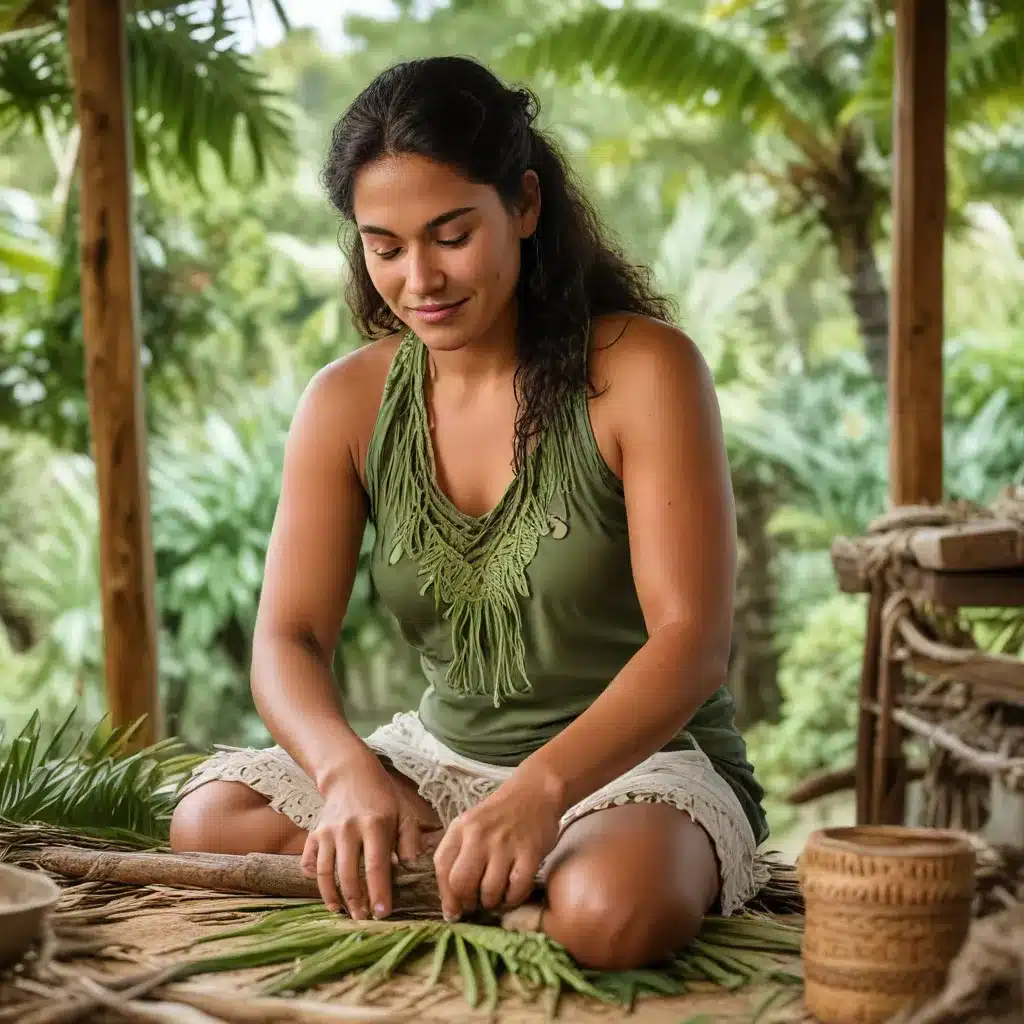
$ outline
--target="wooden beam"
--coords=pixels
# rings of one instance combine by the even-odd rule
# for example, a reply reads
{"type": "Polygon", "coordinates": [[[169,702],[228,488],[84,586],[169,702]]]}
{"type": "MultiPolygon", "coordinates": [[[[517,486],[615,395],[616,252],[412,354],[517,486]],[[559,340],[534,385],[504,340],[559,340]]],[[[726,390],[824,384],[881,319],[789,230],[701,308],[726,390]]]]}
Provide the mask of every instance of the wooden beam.
{"type": "Polygon", "coordinates": [[[131,167],[131,123],[127,84],[124,0],[70,0],[68,14],[70,57],[77,117],[80,126],[81,294],[92,446],[96,469],[99,502],[100,570],[107,697],[114,725],[123,725],[144,714],[149,716],[136,738],[136,747],[162,735],[157,687],[155,584],[147,474],[146,435],[137,326],[136,274],[132,241],[131,167]]]}
{"type": "Polygon", "coordinates": [[[942,434],[943,249],[946,206],[946,122],[948,10],[946,0],[897,0],[895,33],[892,320],[890,329],[889,378],[890,439],[890,491],[893,504],[938,503],[943,497],[942,434]]]}

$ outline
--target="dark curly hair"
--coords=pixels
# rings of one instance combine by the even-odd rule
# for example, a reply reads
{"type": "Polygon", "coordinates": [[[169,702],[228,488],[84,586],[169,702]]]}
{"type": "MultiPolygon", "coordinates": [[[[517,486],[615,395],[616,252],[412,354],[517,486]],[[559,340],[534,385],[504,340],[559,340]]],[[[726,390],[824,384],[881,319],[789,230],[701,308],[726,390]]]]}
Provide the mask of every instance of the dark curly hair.
{"type": "MultiPolygon", "coordinates": [[[[534,94],[523,88],[508,89],[492,72],[474,60],[455,56],[406,61],[384,71],[360,94],[335,125],[321,180],[332,203],[347,221],[354,222],[353,197],[355,175],[365,165],[387,155],[414,154],[448,165],[475,183],[493,185],[509,209],[522,198],[523,173],[532,168],[540,179],[541,211],[536,236],[523,241],[518,296],[518,365],[514,381],[518,402],[514,447],[516,469],[520,469],[532,442],[542,435],[569,394],[588,387],[586,360],[592,319],[608,313],[637,313],[668,321],[672,313],[668,300],[653,291],[648,270],[630,264],[609,239],[553,141],[533,126],[538,107],[534,94]]],[[[374,288],[357,234],[352,230],[344,244],[350,269],[346,295],[357,328],[367,339],[381,338],[407,329],[374,288]]]]}

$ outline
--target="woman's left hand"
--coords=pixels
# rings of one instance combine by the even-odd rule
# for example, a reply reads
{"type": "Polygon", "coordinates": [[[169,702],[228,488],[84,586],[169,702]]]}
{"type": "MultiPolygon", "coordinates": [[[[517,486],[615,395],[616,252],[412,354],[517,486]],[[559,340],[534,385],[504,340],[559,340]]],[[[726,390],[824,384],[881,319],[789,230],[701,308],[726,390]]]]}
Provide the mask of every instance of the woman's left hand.
{"type": "Polygon", "coordinates": [[[434,862],[445,920],[455,920],[480,906],[490,909],[515,907],[524,902],[534,888],[536,874],[541,862],[554,846],[558,836],[561,808],[542,787],[513,777],[488,798],[455,819],[447,830],[435,853],[434,862]]]}

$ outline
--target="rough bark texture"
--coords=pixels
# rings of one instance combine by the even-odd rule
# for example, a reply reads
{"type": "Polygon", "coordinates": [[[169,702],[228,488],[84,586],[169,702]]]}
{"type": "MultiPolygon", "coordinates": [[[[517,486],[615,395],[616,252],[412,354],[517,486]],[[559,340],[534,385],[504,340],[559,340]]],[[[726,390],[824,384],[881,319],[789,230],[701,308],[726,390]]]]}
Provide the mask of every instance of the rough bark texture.
{"type": "Polygon", "coordinates": [[[101,596],[108,703],[114,726],[125,726],[144,714],[147,718],[130,743],[135,748],[153,743],[162,733],[157,690],[155,572],[151,533],[144,415],[137,324],[137,297],[132,239],[131,168],[131,131],[126,83],[123,0],[72,0],[68,7],[68,40],[77,119],[80,125],[81,293],[92,448],[96,469],[99,510],[101,596]]]}
{"type": "Polygon", "coordinates": [[[822,217],[836,248],[840,268],[847,281],[848,292],[863,344],[865,355],[874,375],[881,381],[887,380],[890,313],[888,292],[880,270],[874,248],[874,232],[881,192],[878,186],[861,165],[863,146],[852,130],[843,139],[840,146],[838,165],[834,173],[825,174],[820,193],[824,199],[822,217]]]}
{"type": "MultiPolygon", "coordinates": [[[[320,899],[317,881],[302,874],[299,856],[257,853],[242,855],[203,853],[164,854],[147,852],[135,853],[95,851],[66,846],[44,848],[33,858],[40,866],[56,874],[93,881],[107,880],[139,885],[160,885],[293,898],[320,899]]],[[[393,875],[393,907],[396,917],[441,917],[441,905],[431,854],[424,854],[410,868],[396,868],[393,875]]]]}
{"type": "Polygon", "coordinates": [[[874,375],[884,382],[888,375],[888,344],[890,317],[889,296],[878,265],[868,225],[864,222],[846,226],[847,236],[842,247],[851,249],[850,269],[845,269],[849,283],[849,294],[864,346],[865,355],[874,375]]]}
{"type": "Polygon", "coordinates": [[[736,703],[737,724],[742,728],[763,720],[777,721],[781,706],[781,697],[778,685],[779,654],[775,644],[775,624],[777,597],[773,566],[773,551],[768,525],[772,510],[771,496],[766,486],[754,475],[738,467],[734,475],[738,532],[740,544],[735,617],[735,644],[730,676],[730,688],[736,703]]]}

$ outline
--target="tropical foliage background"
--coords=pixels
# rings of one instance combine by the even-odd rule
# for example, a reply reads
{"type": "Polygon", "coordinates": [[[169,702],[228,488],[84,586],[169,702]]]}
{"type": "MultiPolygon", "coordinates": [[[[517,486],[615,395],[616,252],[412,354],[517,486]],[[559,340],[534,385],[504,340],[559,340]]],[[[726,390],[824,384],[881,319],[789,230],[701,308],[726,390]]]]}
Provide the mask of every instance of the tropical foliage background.
{"type": "MultiPolygon", "coordinates": [[[[604,5],[594,0],[398,0],[381,16],[347,15],[344,51],[325,50],[313,29],[289,27],[289,0],[232,4],[139,0],[129,19],[135,133],[137,234],[160,619],[160,684],[169,729],[190,747],[269,741],[247,692],[248,647],[289,417],[302,386],[321,365],[358,344],[342,303],[337,228],[317,181],[331,124],[372,74],[397,58],[445,52],[469,53],[536,89],[544,115],[628,253],[651,266],[715,371],[730,445],[742,548],[731,684],[780,832],[790,823],[780,797],[807,773],[852,762],[856,681],[864,612],[858,600],[837,594],[826,550],[834,534],[859,531],[884,508],[887,470],[884,378],[888,310],[891,150],[892,0],[653,0],[604,5]],[[241,42],[254,15],[277,17],[286,31],[278,44],[251,51],[241,42]]],[[[103,713],[94,475],[89,453],[77,276],[77,129],[70,99],[63,0],[0,0],[0,719],[18,725],[35,712],[43,743],[74,709],[88,724],[103,713]]],[[[952,496],[984,500],[1024,475],[1024,15],[1015,0],[951,0],[950,221],[947,248],[947,481],[952,496]]],[[[337,676],[350,714],[365,729],[417,699],[418,670],[361,571],[336,655],[337,676]]]]}

